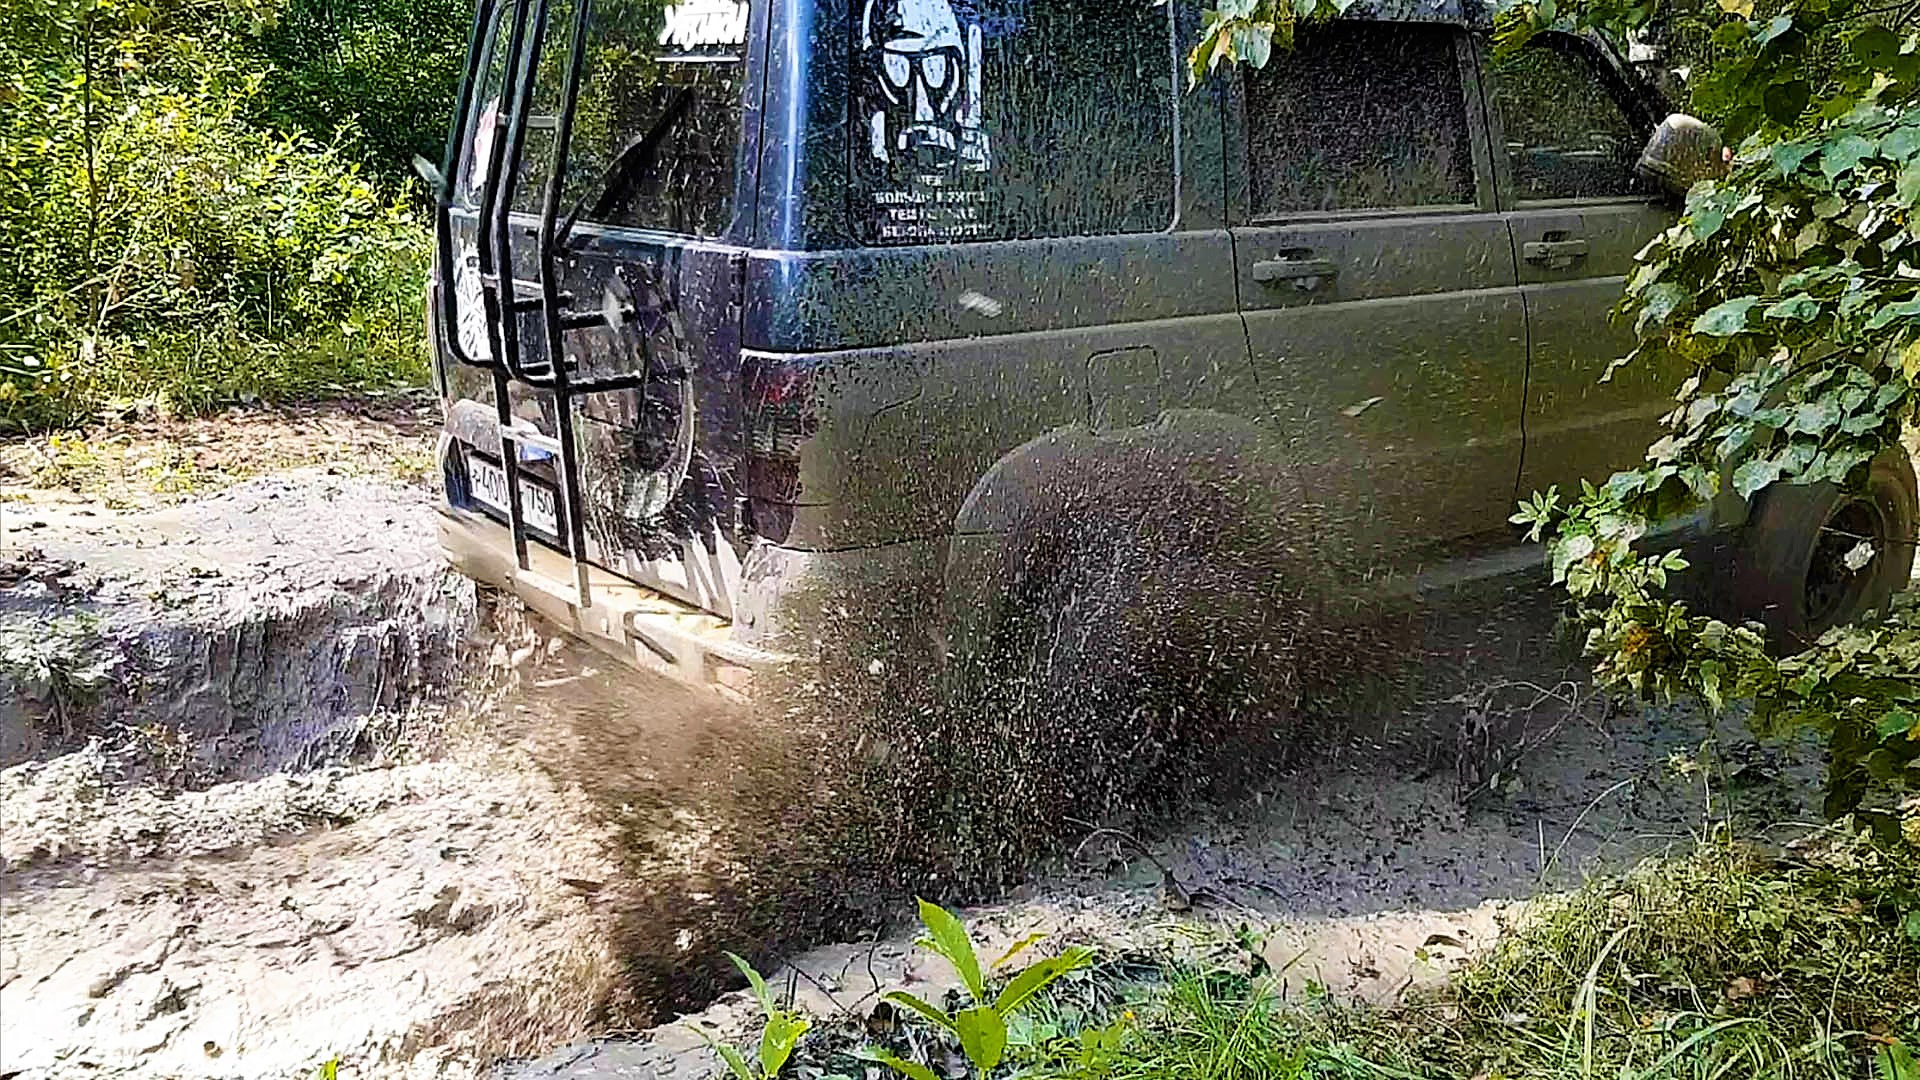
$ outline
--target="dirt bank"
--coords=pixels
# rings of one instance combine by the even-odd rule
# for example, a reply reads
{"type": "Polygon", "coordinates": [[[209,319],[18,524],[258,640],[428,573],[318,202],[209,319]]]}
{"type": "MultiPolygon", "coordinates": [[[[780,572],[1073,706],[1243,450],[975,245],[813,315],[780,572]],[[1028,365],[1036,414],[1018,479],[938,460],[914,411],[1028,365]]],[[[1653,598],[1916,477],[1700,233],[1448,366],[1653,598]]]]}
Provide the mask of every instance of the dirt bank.
{"type": "Polygon", "coordinates": [[[117,765],[145,770],[176,784],[201,785],[335,760],[364,741],[366,719],[436,706],[454,680],[457,650],[476,617],[475,589],[442,565],[427,488],[410,462],[427,437],[408,411],[382,421],[351,410],[329,417],[308,409],[277,418],[251,413],[188,424],[172,432],[42,440],[0,447],[0,765],[45,758],[103,740],[117,765]],[[341,455],[338,464],[305,464],[319,447],[341,455]],[[378,472],[360,455],[379,452],[391,471],[378,472]],[[170,482],[183,470],[191,485],[170,482]]]}

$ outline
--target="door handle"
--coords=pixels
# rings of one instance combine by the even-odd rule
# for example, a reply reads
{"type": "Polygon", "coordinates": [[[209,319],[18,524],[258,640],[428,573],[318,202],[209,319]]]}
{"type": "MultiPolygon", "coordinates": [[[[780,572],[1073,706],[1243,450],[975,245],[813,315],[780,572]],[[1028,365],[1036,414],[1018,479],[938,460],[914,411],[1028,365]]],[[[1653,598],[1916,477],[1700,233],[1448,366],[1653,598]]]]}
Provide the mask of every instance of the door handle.
{"type": "Polygon", "coordinates": [[[1312,289],[1337,275],[1338,267],[1332,260],[1323,258],[1279,258],[1254,262],[1251,269],[1253,278],[1257,283],[1272,284],[1283,282],[1292,282],[1302,289],[1312,289]]]}
{"type": "Polygon", "coordinates": [[[1525,261],[1538,265],[1564,268],[1587,256],[1589,252],[1589,243],[1583,239],[1529,241],[1522,245],[1522,254],[1525,261]]]}

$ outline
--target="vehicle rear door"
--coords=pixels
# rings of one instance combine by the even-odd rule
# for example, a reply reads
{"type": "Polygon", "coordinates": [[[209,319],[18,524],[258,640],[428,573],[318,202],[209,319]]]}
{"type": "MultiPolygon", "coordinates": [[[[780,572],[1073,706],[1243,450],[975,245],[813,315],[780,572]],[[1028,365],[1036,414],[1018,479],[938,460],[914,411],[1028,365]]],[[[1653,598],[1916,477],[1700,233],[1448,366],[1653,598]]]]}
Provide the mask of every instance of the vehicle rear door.
{"type": "Polygon", "coordinates": [[[1635,162],[1658,117],[1596,43],[1571,35],[1549,32],[1510,57],[1487,60],[1485,86],[1497,151],[1495,161],[1527,308],[1530,356],[1526,412],[1528,440],[1520,487],[1523,494],[1557,484],[1564,490],[1638,463],[1658,430],[1657,418],[1671,406],[1672,372],[1639,364],[1619,369],[1603,384],[1610,364],[1634,348],[1633,330],[1610,319],[1638,251],[1673,220],[1671,211],[1652,182],[1636,175],[1635,162]]]}
{"type": "Polygon", "coordinates": [[[1522,443],[1520,416],[1525,369],[1524,312],[1505,224],[1496,211],[1474,67],[1463,31],[1446,25],[1343,21],[1301,30],[1296,47],[1242,78],[1246,223],[1235,230],[1237,275],[1257,383],[1267,415],[1282,431],[1328,516],[1364,545],[1371,560],[1401,563],[1419,551],[1505,539],[1522,443]]]}
{"type": "Polygon", "coordinates": [[[481,7],[482,50],[453,151],[443,287],[450,286],[455,314],[442,349],[467,362],[448,365],[449,426],[464,455],[466,504],[505,521],[509,496],[502,456],[513,452],[526,536],[727,615],[737,563],[731,544],[741,442],[739,374],[742,266],[752,218],[752,137],[754,10],[732,0],[596,0],[582,13],[583,0],[496,0],[481,7]],[[517,437],[500,438],[497,400],[503,392],[517,437]]]}

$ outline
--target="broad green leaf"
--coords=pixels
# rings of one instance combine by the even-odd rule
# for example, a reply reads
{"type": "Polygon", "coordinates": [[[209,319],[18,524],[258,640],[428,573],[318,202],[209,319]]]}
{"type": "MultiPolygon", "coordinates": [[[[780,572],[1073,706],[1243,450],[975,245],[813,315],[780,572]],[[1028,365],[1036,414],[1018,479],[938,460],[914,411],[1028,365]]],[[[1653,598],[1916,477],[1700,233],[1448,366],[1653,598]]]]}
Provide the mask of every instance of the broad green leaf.
{"type": "Polygon", "coordinates": [[[1898,37],[1884,26],[1867,26],[1851,38],[1848,44],[1849,49],[1857,60],[1864,65],[1875,70],[1884,70],[1900,52],[1900,42],[1898,37]]]}
{"type": "Polygon", "coordinates": [[[1732,480],[1735,491],[1744,498],[1749,498],[1758,491],[1778,480],[1782,471],[1782,464],[1778,459],[1769,457],[1749,460],[1735,469],[1732,480]]]}
{"type": "Polygon", "coordinates": [[[1028,1000],[1065,975],[1086,966],[1092,959],[1092,951],[1080,946],[1067,950],[1059,955],[1039,962],[1022,971],[1000,993],[994,1003],[994,1008],[1007,1015],[1017,1012],[1028,1000]]]}
{"type": "Polygon", "coordinates": [[[1858,134],[1848,133],[1829,140],[1821,149],[1821,171],[1830,180],[1835,180],[1841,175],[1857,168],[1861,161],[1874,153],[1876,148],[1873,142],[1858,134]]]}
{"type": "Polygon", "coordinates": [[[758,1054],[764,1077],[771,1078],[776,1077],[784,1066],[800,1039],[810,1029],[810,1022],[804,1017],[796,1013],[780,1012],[769,1016],[761,1038],[758,1054]]]}
{"type": "Polygon", "coordinates": [[[927,942],[937,952],[948,960],[976,1002],[984,1002],[986,998],[984,979],[972,942],[961,920],[936,904],[922,899],[918,903],[920,917],[928,932],[927,942]]]}
{"type": "Polygon", "coordinates": [[[1789,176],[1796,171],[1805,160],[1817,151],[1818,145],[1808,142],[1787,141],[1775,144],[1768,153],[1779,174],[1783,177],[1789,176]]]}
{"type": "Polygon", "coordinates": [[[1767,87],[1763,95],[1763,107],[1768,119],[1783,127],[1789,126],[1797,121],[1808,105],[1811,95],[1811,85],[1803,78],[1794,78],[1774,83],[1767,87]]]}
{"type": "Polygon", "coordinates": [[[914,1012],[938,1026],[950,1031],[955,1029],[953,1019],[946,1012],[916,996],[904,991],[890,991],[882,995],[882,1000],[914,1012]]]}
{"type": "Polygon", "coordinates": [[[1920,296],[1908,300],[1883,306],[1866,323],[1864,329],[1868,331],[1877,331],[1898,321],[1912,321],[1920,318],[1920,296]]]}
{"type": "Polygon", "coordinates": [[[1881,740],[1889,740],[1903,735],[1916,741],[1920,741],[1920,714],[1904,708],[1896,708],[1889,711],[1881,720],[1876,728],[1876,732],[1881,740]]]}
{"type": "Polygon", "coordinates": [[[1895,200],[1899,206],[1910,207],[1920,200],[1920,162],[1909,162],[1901,167],[1897,176],[1895,188],[1895,200]]]}
{"type": "Polygon", "coordinates": [[[761,975],[743,958],[731,952],[724,953],[748,980],[753,994],[765,1014],[770,1015],[774,1012],[775,1006],[770,990],[761,975]]]}
{"type": "Polygon", "coordinates": [[[981,1075],[985,1075],[998,1065],[1005,1051],[1007,1040],[1007,1030],[1003,1016],[992,1007],[983,1005],[963,1010],[954,1016],[955,1028],[965,1054],[981,1075]]]}
{"type": "Polygon", "coordinates": [[[1273,23],[1256,23],[1236,26],[1232,29],[1232,46],[1235,55],[1254,69],[1264,68],[1269,61],[1272,51],[1273,23]]]}
{"type": "Polygon", "coordinates": [[[1769,318],[1799,321],[1812,321],[1820,312],[1820,303],[1809,294],[1802,292],[1778,301],[1765,310],[1764,315],[1769,318]]]}
{"type": "Polygon", "coordinates": [[[1748,296],[1724,302],[1710,309],[1697,318],[1692,328],[1693,332],[1718,337],[1730,337],[1746,329],[1749,311],[1762,299],[1757,296],[1748,296]]]}
{"type": "Polygon", "coordinates": [[[856,1056],[888,1067],[914,1080],[943,1080],[940,1076],[928,1067],[902,1058],[889,1051],[871,1048],[862,1051],[856,1056]]]}

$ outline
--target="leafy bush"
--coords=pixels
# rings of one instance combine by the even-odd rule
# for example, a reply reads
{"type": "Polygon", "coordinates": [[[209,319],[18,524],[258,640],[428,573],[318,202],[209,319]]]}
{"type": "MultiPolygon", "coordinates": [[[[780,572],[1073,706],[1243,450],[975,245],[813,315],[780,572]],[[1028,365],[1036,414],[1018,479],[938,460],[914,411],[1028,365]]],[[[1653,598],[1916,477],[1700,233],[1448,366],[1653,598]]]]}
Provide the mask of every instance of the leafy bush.
{"type": "MultiPolygon", "coordinates": [[[[1899,451],[1902,433],[1920,420],[1920,43],[1914,7],[1846,0],[1502,0],[1495,25],[1500,50],[1515,50],[1541,30],[1572,25],[1678,37],[1706,64],[1691,80],[1696,102],[1743,145],[1729,177],[1695,186],[1679,224],[1642,250],[1619,312],[1637,329],[1641,344],[1619,364],[1665,361],[1691,370],[1644,465],[1570,498],[1551,490],[1527,501],[1514,519],[1547,544],[1556,577],[1574,598],[1600,682],[1653,697],[1694,697],[1716,710],[1752,701],[1755,725],[1767,734],[1810,729],[1826,737],[1831,756],[1827,812],[1860,814],[1886,834],[1896,821],[1871,795],[1920,787],[1920,607],[1908,604],[1859,626],[1837,628],[1797,656],[1778,656],[1756,626],[1737,626],[1692,611],[1668,593],[1670,575],[1687,567],[1677,556],[1641,550],[1655,523],[1723,491],[1751,500],[1775,484],[1863,485],[1878,454],[1899,451]]],[[[1260,65],[1291,40],[1296,20],[1344,11],[1352,0],[1230,0],[1211,13],[1189,65],[1196,80],[1223,61],[1260,65]]]]}
{"type": "Polygon", "coordinates": [[[348,385],[418,380],[425,371],[420,298],[429,248],[426,227],[334,147],[256,127],[245,119],[260,89],[260,75],[237,64],[240,16],[222,7],[46,3],[41,0],[0,0],[0,59],[9,107],[0,110],[0,385],[0,429],[70,424],[104,407],[202,408],[238,398],[304,395],[348,385]]]}
{"type": "Polygon", "coordinates": [[[251,45],[267,71],[253,104],[258,122],[279,130],[302,130],[320,138],[339,141],[376,174],[396,182],[406,177],[415,153],[438,162],[446,137],[446,126],[464,64],[467,37],[474,6],[469,0],[283,0],[251,45]]]}

